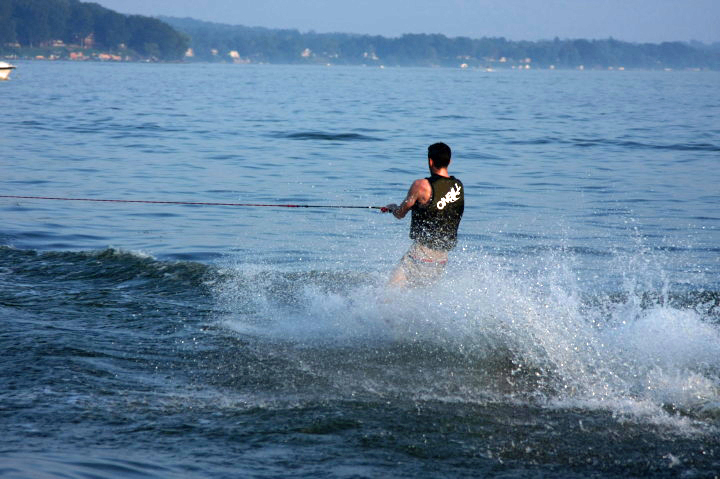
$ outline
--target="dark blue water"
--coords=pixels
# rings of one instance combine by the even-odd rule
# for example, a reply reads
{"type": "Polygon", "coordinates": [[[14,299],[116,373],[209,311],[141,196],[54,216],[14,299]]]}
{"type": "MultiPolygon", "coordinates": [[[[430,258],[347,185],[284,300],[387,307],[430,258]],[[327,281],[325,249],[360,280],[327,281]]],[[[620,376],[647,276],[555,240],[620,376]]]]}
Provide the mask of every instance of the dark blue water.
{"type": "Polygon", "coordinates": [[[718,73],[509,71],[493,73],[444,69],[389,69],[218,65],[174,65],[25,62],[0,87],[0,191],[1,195],[164,201],[372,206],[401,201],[412,180],[425,174],[425,149],[430,142],[445,141],[454,148],[452,170],[465,184],[467,206],[451,268],[439,286],[387,295],[384,285],[390,270],[408,246],[407,223],[368,209],[278,208],[87,202],[0,198],[0,477],[700,477],[717,477],[720,463],[720,101],[718,73]]]}

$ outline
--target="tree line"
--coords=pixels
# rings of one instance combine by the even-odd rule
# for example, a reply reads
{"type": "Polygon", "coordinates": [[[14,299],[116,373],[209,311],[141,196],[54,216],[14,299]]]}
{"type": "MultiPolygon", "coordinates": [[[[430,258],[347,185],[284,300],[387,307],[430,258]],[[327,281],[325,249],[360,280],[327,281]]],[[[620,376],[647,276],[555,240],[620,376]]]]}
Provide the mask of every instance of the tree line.
{"type": "Polygon", "coordinates": [[[672,68],[676,69],[697,68],[720,69],[720,44],[706,45],[697,43],[669,42],[657,44],[639,44],[614,40],[555,39],[542,41],[511,41],[504,38],[450,38],[441,34],[408,34],[393,38],[358,34],[301,32],[297,30],[236,26],[168,17],[153,18],[137,15],[123,15],[94,3],[85,3],[78,0],[0,0],[0,54],[17,53],[32,47],[48,47],[60,40],[69,45],[85,44],[90,35],[95,48],[106,51],[131,53],[131,58],[150,58],[167,61],[183,59],[189,46],[193,52],[192,60],[268,63],[318,63],[402,66],[444,66],[495,67],[510,66],[550,68],[607,68],[618,67],[652,69],[672,68]]]}
{"type": "Polygon", "coordinates": [[[278,63],[380,64],[391,66],[457,66],[461,64],[483,67],[513,65],[566,68],[598,68],[621,67],[650,69],[667,68],[703,68],[720,69],[720,43],[709,46],[695,43],[669,42],[657,44],[638,44],[614,40],[555,39],[543,41],[511,41],[504,38],[485,38],[474,39],[463,37],[450,38],[441,34],[408,34],[393,38],[378,36],[336,33],[302,33],[297,30],[288,30],[226,25],[180,18],[160,17],[165,21],[190,37],[195,59],[205,61],[229,61],[228,52],[234,52],[243,61],[278,63]]]}
{"type": "Polygon", "coordinates": [[[21,47],[30,48],[47,46],[52,42],[61,41],[69,45],[82,45],[91,34],[94,47],[110,51],[124,50],[136,56],[161,60],[175,60],[182,59],[189,45],[189,39],[169,25],[159,19],[137,15],[124,15],[94,3],[86,3],[75,0],[0,0],[0,51],[14,51],[21,47]]]}

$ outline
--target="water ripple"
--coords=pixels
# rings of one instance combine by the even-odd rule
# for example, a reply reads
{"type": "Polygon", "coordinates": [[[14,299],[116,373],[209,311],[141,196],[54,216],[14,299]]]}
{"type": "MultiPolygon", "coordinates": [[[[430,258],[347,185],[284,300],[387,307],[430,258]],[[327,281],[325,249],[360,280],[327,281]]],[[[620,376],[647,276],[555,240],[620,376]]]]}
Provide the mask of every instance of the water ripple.
{"type": "Polygon", "coordinates": [[[573,138],[572,145],[580,147],[590,147],[608,145],[613,146],[617,146],[630,149],[646,149],[663,150],[686,151],[705,151],[716,152],[720,151],[720,146],[709,143],[689,143],[663,144],[645,143],[637,141],[622,141],[607,139],[587,139],[573,138]]]}
{"type": "Polygon", "coordinates": [[[309,140],[332,141],[384,141],[384,139],[372,136],[355,133],[336,133],[317,131],[305,131],[292,133],[280,132],[272,135],[279,138],[284,138],[296,140],[309,140]]]}

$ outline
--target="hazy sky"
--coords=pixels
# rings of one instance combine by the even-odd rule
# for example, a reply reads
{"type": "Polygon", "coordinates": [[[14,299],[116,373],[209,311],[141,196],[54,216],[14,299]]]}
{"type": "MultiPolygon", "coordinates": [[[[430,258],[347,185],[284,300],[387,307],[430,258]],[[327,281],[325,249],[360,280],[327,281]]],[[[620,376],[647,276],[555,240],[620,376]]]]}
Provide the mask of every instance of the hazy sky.
{"type": "Polygon", "coordinates": [[[720,41],[720,0],[203,0],[93,0],[120,13],[178,16],[229,24],[275,28],[294,28],[302,31],[363,33],[396,36],[406,33],[442,33],[448,36],[489,37],[502,36],[512,40],[531,40],[559,38],[613,38],[635,42],[687,41],[692,39],[708,43],[720,41]]]}

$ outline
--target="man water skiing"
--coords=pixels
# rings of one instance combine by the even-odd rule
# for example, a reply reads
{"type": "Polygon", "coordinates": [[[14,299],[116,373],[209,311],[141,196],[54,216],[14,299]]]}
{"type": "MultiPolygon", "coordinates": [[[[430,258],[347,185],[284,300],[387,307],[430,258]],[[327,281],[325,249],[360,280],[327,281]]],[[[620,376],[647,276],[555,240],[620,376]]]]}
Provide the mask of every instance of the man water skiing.
{"type": "Polygon", "coordinates": [[[448,261],[448,252],[454,248],[457,242],[457,232],[464,210],[464,191],[462,182],[448,173],[448,169],[451,159],[451,148],[443,143],[435,143],[428,147],[428,166],[432,176],[414,181],[401,205],[389,204],[381,211],[392,213],[398,219],[404,218],[408,211],[412,211],[410,230],[410,237],[414,242],[391,275],[389,284],[397,286],[429,284],[442,274],[448,261]]]}

